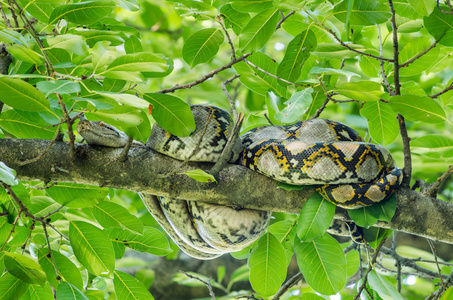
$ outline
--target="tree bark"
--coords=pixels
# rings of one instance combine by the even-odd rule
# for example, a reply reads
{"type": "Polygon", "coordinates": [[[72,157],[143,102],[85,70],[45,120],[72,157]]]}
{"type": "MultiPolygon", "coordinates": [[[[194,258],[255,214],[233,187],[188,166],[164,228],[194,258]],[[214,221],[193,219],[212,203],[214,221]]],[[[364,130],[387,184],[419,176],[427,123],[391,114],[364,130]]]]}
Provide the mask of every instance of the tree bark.
{"type": "MultiPolygon", "coordinates": [[[[83,144],[76,144],[76,157],[70,158],[68,143],[64,142],[56,142],[52,147],[40,160],[22,166],[21,162],[38,156],[49,146],[50,140],[34,140],[0,139],[0,161],[17,171],[17,179],[22,180],[53,182],[69,182],[115,188],[178,198],[278,212],[299,213],[306,200],[315,192],[315,188],[309,187],[295,191],[287,191],[277,187],[279,182],[239,165],[229,165],[219,173],[218,183],[202,183],[183,175],[177,175],[166,177],[162,175],[181,167],[181,162],[153,151],[144,146],[132,148],[126,162],[118,161],[123,148],[96,147],[83,144]]],[[[375,226],[392,229],[453,244],[453,204],[434,198],[430,198],[419,192],[402,188],[397,194],[398,203],[395,215],[390,223],[378,222],[375,226]]],[[[180,173],[193,169],[201,169],[208,171],[212,165],[207,163],[190,163],[182,167],[180,173]]],[[[337,207],[336,217],[346,220],[350,220],[346,210],[337,207]]]]}

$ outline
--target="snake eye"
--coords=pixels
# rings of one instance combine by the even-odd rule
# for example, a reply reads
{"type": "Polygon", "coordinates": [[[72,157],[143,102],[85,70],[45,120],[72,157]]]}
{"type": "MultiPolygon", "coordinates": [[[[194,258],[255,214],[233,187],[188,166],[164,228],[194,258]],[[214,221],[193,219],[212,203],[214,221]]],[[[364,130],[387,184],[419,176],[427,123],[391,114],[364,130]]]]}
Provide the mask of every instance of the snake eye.
{"type": "Polygon", "coordinates": [[[99,125],[103,127],[104,125],[105,127],[105,123],[101,121],[100,121],[99,125]]]}

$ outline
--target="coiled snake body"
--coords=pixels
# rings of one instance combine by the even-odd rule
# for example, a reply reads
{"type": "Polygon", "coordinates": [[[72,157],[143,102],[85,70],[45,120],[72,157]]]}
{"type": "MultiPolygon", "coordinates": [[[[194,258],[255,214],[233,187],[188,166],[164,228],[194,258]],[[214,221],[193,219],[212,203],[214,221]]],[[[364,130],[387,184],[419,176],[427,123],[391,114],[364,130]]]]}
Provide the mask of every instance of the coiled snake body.
{"type": "MultiPolygon", "coordinates": [[[[393,158],[387,149],[379,145],[364,143],[357,132],[345,125],[331,120],[314,119],[285,126],[264,126],[252,129],[235,142],[230,162],[237,162],[253,170],[280,181],[295,185],[316,185],[322,196],[336,205],[345,208],[354,208],[371,205],[386,199],[396,191],[402,179],[401,170],[395,166],[393,158]]],[[[266,230],[271,214],[266,211],[234,208],[197,201],[184,201],[167,197],[158,197],[141,193],[142,200],[154,217],[184,252],[194,257],[202,259],[211,259],[228,252],[237,251],[249,246],[266,230]]],[[[189,137],[177,137],[167,132],[156,123],[146,146],[154,150],[180,160],[216,162],[232,132],[232,120],[229,114],[220,108],[204,105],[192,105],[191,109],[195,117],[196,129],[189,137]]],[[[84,120],[78,124],[79,133],[86,138],[88,143],[112,146],[111,142],[104,142],[100,137],[98,123],[84,120]],[[95,141],[89,140],[93,135],[94,130],[95,141]]],[[[336,222],[330,228],[331,233],[340,234],[349,232],[351,224],[347,225],[336,222]]],[[[361,239],[360,233],[351,230],[353,239],[361,239]]],[[[125,142],[116,142],[118,148],[124,146],[125,142]]],[[[125,137],[118,133],[118,138],[124,141],[125,137]]]]}

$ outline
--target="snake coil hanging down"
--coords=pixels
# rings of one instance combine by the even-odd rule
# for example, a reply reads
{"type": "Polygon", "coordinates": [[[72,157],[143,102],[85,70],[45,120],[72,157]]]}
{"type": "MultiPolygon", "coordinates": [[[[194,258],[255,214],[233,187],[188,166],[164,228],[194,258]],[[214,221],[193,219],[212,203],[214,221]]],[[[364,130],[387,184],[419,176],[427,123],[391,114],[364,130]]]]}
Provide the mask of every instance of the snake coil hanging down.
{"type": "MultiPolygon", "coordinates": [[[[359,134],[344,124],[329,120],[315,119],[284,126],[264,126],[255,128],[245,133],[235,144],[230,162],[236,162],[276,180],[295,185],[316,185],[322,196],[336,205],[348,209],[371,205],[389,198],[397,189],[402,179],[401,170],[395,166],[393,158],[387,149],[382,146],[363,142],[359,134]]],[[[165,197],[157,197],[142,193],[140,196],[150,212],[183,251],[194,257],[202,259],[211,259],[228,252],[241,250],[254,242],[266,230],[271,212],[248,209],[239,209],[196,201],[187,201],[165,197]]],[[[153,127],[151,135],[146,145],[153,150],[180,160],[185,160],[190,156],[190,161],[216,162],[232,132],[233,126],[231,116],[225,111],[217,107],[204,105],[192,105],[191,109],[195,117],[196,129],[189,137],[177,137],[167,132],[156,123],[153,127]]],[[[352,239],[361,239],[360,235],[352,229],[357,225],[334,222],[329,231],[335,234],[340,234],[351,231],[352,239]]],[[[90,130],[86,123],[78,130],[84,138],[90,130]]],[[[95,143],[108,146],[112,143],[105,143],[97,138],[95,143]]]]}

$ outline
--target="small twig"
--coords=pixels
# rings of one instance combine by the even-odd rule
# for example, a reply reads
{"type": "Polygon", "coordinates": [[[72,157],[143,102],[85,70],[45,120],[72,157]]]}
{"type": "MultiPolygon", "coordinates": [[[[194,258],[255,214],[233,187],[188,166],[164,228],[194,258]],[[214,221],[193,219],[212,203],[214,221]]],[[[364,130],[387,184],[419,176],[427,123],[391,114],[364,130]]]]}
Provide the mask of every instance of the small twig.
{"type": "Polygon", "coordinates": [[[315,119],[319,117],[322,112],[326,107],[329,101],[333,100],[330,95],[327,91],[322,81],[322,77],[318,77],[317,75],[317,78],[320,83],[320,85],[322,88],[326,97],[326,99],[322,105],[311,118],[311,119],[315,119]]]}
{"type": "Polygon", "coordinates": [[[22,211],[25,215],[33,220],[35,220],[39,219],[32,214],[31,214],[27,208],[11,188],[11,187],[3,182],[0,182],[0,183],[6,191],[8,195],[10,195],[13,200],[18,204],[20,211],[22,211]]]}
{"type": "Polygon", "coordinates": [[[451,90],[453,90],[453,81],[450,85],[443,90],[433,95],[427,95],[432,98],[436,98],[447,92],[451,90]]]}
{"type": "Polygon", "coordinates": [[[325,30],[334,37],[334,39],[338,41],[342,46],[347,48],[349,50],[357,53],[361,55],[367,56],[380,60],[391,62],[393,62],[393,59],[386,58],[378,56],[377,56],[357,50],[353,48],[344,42],[337,36],[335,32],[325,25],[319,21],[308,12],[304,10],[305,14],[306,12],[311,19],[325,30]]]}
{"type": "Polygon", "coordinates": [[[402,137],[403,145],[404,162],[403,175],[403,180],[401,186],[405,188],[409,188],[411,178],[412,168],[411,158],[410,145],[410,139],[408,136],[407,129],[405,123],[404,117],[398,113],[397,117],[399,125],[400,132],[402,137]]]}
{"type": "Polygon", "coordinates": [[[298,84],[287,80],[279,77],[275,75],[270,73],[263,69],[257,66],[249,61],[245,59],[244,58],[244,62],[245,62],[254,68],[276,79],[286,83],[289,84],[296,86],[305,87],[309,86],[311,85],[303,84],[298,84]]]}
{"type": "Polygon", "coordinates": [[[154,93],[168,93],[173,92],[180,89],[188,89],[200,84],[219,73],[222,71],[232,67],[235,64],[244,60],[253,53],[248,53],[243,55],[236,59],[231,60],[230,62],[225,65],[213,70],[200,78],[190,83],[185,84],[181,85],[176,85],[171,88],[164,89],[156,92],[154,93]]]}
{"type": "Polygon", "coordinates": [[[283,284],[278,291],[274,296],[272,299],[273,300],[277,300],[290,288],[298,282],[303,278],[303,276],[301,272],[299,272],[296,274],[283,284]]]}
{"type": "Polygon", "coordinates": [[[392,15],[391,18],[392,31],[393,39],[393,51],[394,55],[393,59],[394,67],[394,94],[396,95],[400,95],[399,69],[399,53],[398,38],[396,20],[396,14],[394,9],[392,0],[388,0],[390,10],[392,15]]]}
{"type": "Polygon", "coordinates": [[[235,123],[232,135],[231,135],[226,144],[218,160],[215,165],[214,165],[210,171],[210,174],[216,177],[219,173],[227,164],[230,159],[231,159],[234,148],[234,147],[238,141],[238,140],[240,129],[242,125],[244,115],[245,114],[241,113],[238,118],[238,121],[235,123]]]}
{"type": "Polygon", "coordinates": [[[14,231],[15,231],[15,227],[19,219],[20,219],[21,211],[19,210],[18,214],[15,219],[12,225],[12,228],[9,233],[4,242],[0,248],[0,251],[3,251],[4,247],[6,246],[14,231]]]}
{"type": "Polygon", "coordinates": [[[277,29],[281,28],[282,23],[286,21],[286,19],[287,19],[294,14],[295,14],[295,11],[293,11],[289,12],[285,17],[281,11],[281,19],[277,25],[275,30],[279,30],[277,29]]]}
{"type": "Polygon", "coordinates": [[[354,298],[354,300],[357,300],[360,296],[363,290],[366,286],[367,278],[368,274],[373,270],[373,266],[376,262],[377,257],[386,240],[387,239],[383,239],[376,249],[366,274],[365,274],[363,282],[354,298]]]}
{"type": "Polygon", "coordinates": [[[49,251],[47,255],[48,258],[51,258],[55,271],[57,280],[60,281],[61,277],[59,276],[59,272],[56,264],[54,256],[52,255],[52,251],[49,239],[49,237],[46,226],[47,226],[46,222],[42,222],[42,225],[46,240],[46,241],[48,248],[49,251]]]}
{"type": "Polygon", "coordinates": [[[63,238],[67,240],[67,241],[71,241],[69,239],[69,237],[68,237],[62,233],[51,224],[52,223],[47,223],[47,226],[51,227],[55,232],[63,238]]]}
{"type": "Polygon", "coordinates": [[[123,162],[127,160],[128,153],[134,140],[133,139],[132,137],[128,136],[128,140],[121,153],[118,159],[119,161],[123,162]]]}
{"type": "Polygon", "coordinates": [[[229,34],[224,24],[223,17],[222,19],[219,15],[217,18],[218,19],[218,23],[221,25],[222,29],[224,32],[227,38],[228,44],[230,45],[232,52],[232,57],[233,61],[236,60],[235,48],[234,47],[233,43],[229,34]]]}
{"type": "Polygon", "coordinates": [[[61,124],[60,124],[57,129],[54,136],[50,142],[50,143],[47,149],[46,149],[38,156],[32,159],[24,160],[26,161],[19,162],[19,165],[22,166],[35,162],[42,158],[52,147],[55,142],[59,136],[60,134],[60,130],[61,124]]]}
{"type": "Polygon", "coordinates": [[[65,205],[61,205],[60,207],[53,211],[49,213],[42,217],[41,218],[42,220],[46,220],[47,222],[47,218],[48,218],[53,215],[57,213],[63,208],[65,207],[65,205]]]}
{"type": "Polygon", "coordinates": [[[437,0],[437,6],[440,12],[447,14],[453,15],[453,8],[450,2],[450,0],[446,0],[446,3],[449,7],[450,11],[443,10],[440,6],[439,0],[437,0]]]}
{"type": "MultiPolygon", "coordinates": [[[[396,260],[396,264],[395,265],[397,269],[397,277],[396,275],[397,282],[397,288],[398,292],[401,292],[401,281],[402,283],[401,273],[402,269],[400,261],[396,260]]],[[[393,234],[391,246],[392,251],[396,252],[396,241],[397,231],[394,231],[393,234]]]]}
{"type": "Polygon", "coordinates": [[[427,241],[430,247],[435,260],[436,264],[438,270],[439,278],[444,289],[445,289],[445,285],[443,280],[442,277],[441,270],[438,261],[435,247],[431,240],[429,239],[427,239],[427,241]]]}
{"type": "Polygon", "coordinates": [[[240,74],[236,74],[235,76],[230,79],[226,80],[227,81],[222,82],[221,87],[228,100],[229,103],[233,114],[234,121],[237,122],[239,116],[235,107],[235,105],[234,101],[229,94],[228,89],[227,91],[226,85],[233,82],[233,81],[241,76],[240,74]]]}
{"type": "Polygon", "coordinates": [[[264,117],[265,117],[269,124],[273,126],[274,125],[266,113],[264,113],[264,117]]]}
{"type": "Polygon", "coordinates": [[[11,29],[12,27],[9,20],[6,15],[3,8],[2,4],[0,2],[0,11],[2,15],[2,17],[4,20],[6,27],[11,29]]]}
{"type": "Polygon", "coordinates": [[[202,279],[195,276],[189,274],[181,270],[178,272],[180,272],[186,275],[187,277],[198,280],[199,281],[206,285],[208,289],[212,300],[214,300],[216,299],[212,287],[210,283],[211,278],[207,281],[202,280],[202,279]]]}
{"type": "MultiPolygon", "coordinates": [[[[435,48],[438,42],[437,39],[433,44],[422,52],[412,58],[400,65],[399,66],[400,68],[409,66],[412,63],[416,60],[418,59],[427,53],[432,49],[435,48]]],[[[439,39],[440,41],[440,38],[439,39]]]]}
{"type": "Polygon", "coordinates": [[[450,175],[453,174],[453,165],[450,165],[446,172],[439,177],[435,182],[429,185],[426,189],[424,193],[428,196],[430,197],[434,197],[437,195],[438,191],[441,186],[442,183],[449,178],[450,175]]]}
{"type": "Polygon", "coordinates": [[[440,287],[437,291],[433,292],[431,295],[426,298],[426,300],[439,299],[447,288],[452,285],[453,279],[453,270],[445,280],[445,286],[440,287]]]}
{"type": "MultiPolygon", "coordinates": [[[[385,72],[384,67],[384,61],[382,60],[380,60],[380,64],[381,74],[383,78],[383,82],[387,89],[390,95],[394,95],[394,92],[389,82],[388,83],[388,78],[385,72]]],[[[383,47],[381,33],[380,26],[378,23],[377,27],[378,29],[379,47],[379,53],[382,58],[383,55],[383,47]]]]}

